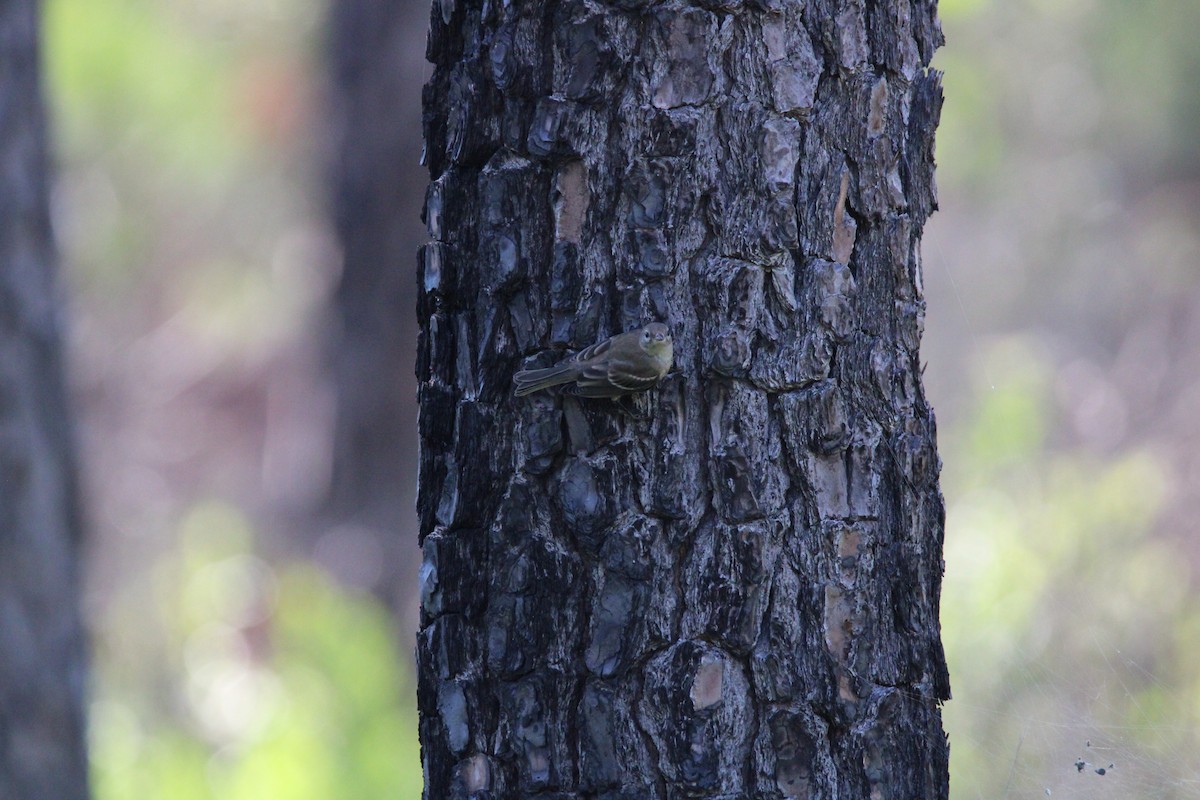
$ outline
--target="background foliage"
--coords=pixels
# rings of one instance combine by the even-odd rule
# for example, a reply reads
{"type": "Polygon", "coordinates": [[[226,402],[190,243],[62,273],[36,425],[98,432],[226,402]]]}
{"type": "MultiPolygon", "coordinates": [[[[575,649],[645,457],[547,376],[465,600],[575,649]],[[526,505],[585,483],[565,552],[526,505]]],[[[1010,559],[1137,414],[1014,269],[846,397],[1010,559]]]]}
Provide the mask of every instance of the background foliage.
{"type": "MultiPolygon", "coordinates": [[[[326,301],[339,259],[325,219],[322,25],[327,10],[316,0],[45,0],[45,50],[57,141],[56,226],[70,281],[73,379],[82,416],[91,526],[87,610],[94,632],[93,764],[98,799],[417,797],[420,784],[409,658],[414,601],[380,603],[388,565],[364,536],[355,550],[311,520],[328,478],[332,409],[321,353],[326,301]]],[[[1184,798],[1200,792],[1200,624],[1194,532],[1200,498],[1200,129],[1199,5],[1157,0],[941,0],[947,45],[937,57],[948,95],[937,148],[942,209],[929,223],[925,248],[927,385],[940,418],[948,517],[943,622],[956,699],[946,706],[954,797],[1184,798]]],[[[408,46],[423,49],[424,29],[413,28],[408,46]]]]}

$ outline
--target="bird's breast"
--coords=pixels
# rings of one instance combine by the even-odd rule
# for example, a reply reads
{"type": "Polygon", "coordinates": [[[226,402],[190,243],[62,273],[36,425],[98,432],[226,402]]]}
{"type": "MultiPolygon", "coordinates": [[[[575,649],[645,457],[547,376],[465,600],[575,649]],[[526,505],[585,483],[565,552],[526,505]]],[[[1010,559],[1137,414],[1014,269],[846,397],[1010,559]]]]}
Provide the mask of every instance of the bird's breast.
{"type": "Polygon", "coordinates": [[[667,342],[656,358],[657,364],[661,375],[665,375],[671,368],[673,364],[673,343],[667,342]]]}

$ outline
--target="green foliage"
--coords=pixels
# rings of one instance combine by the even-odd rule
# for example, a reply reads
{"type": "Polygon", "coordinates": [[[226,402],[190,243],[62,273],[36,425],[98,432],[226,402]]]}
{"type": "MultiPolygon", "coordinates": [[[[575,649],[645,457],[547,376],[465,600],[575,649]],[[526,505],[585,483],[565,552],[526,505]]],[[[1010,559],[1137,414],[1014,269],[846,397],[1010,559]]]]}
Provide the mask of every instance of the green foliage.
{"type": "Polygon", "coordinates": [[[1194,132],[1200,115],[1199,51],[1194,42],[1200,6],[1163,0],[1019,0],[1009,3],[960,1],[939,3],[948,43],[934,61],[945,72],[946,100],[937,148],[943,208],[928,228],[930,324],[930,391],[942,415],[943,488],[947,499],[946,571],[941,612],[955,698],[946,707],[953,797],[1191,798],[1200,784],[1200,684],[1193,665],[1200,659],[1200,600],[1195,592],[1194,557],[1184,535],[1187,483],[1175,474],[1190,461],[1189,426],[1173,409],[1192,406],[1188,336],[1165,321],[1194,304],[1197,248],[1195,205],[1180,184],[1200,167],[1194,132]],[[987,348],[978,342],[995,330],[1018,332],[987,348]],[[957,362],[978,367],[973,384],[963,380],[957,362]],[[1066,374],[1081,363],[1087,376],[1066,374]],[[1165,388],[1144,390],[1157,379],[1165,388]]]}
{"type": "Polygon", "coordinates": [[[167,800],[337,800],[348,797],[416,797],[421,789],[412,680],[399,658],[389,613],[372,598],[348,594],[312,565],[296,564],[275,570],[253,554],[253,529],[237,510],[218,503],[194,507],[181,523],[181,550],[159,566],[159,607],[163,624],[160,658],[132,665],[100,655],[96,664],[98,697],[92,716],[92,756],[97,800],[152,797],[167,800]],[[136,681],[111,680],[113,669],[139,670],[136,681]]]}
{"type": "Polygon", "coordinates": [[[201,4],[171,0],[47,0],[44,15],[44,54],[59,170],[54,195],[55,220],[71,283],[109,329],[153,327],[180,311],[179,324],[226,347],[231,339],[253,343],[297,327],[296,274],[288,272],[298,242],[312,241],[309,217],[316,206],[306,185],[314,172],[301,122],[309,83],[307,56],[312,0],[243,4],[201,4]],[[291,14],[282,26],[277,16],[291,14]]]}
{"type": "Polygon", "coordinates": [[[236,156],[244,154],[249,144],[244,130],[239,132],[230,100],[233,77],[232,55],[213,41],[202,42],[177,19],[172,19],[168,6],[148,0],[51,0],[45,4],[45,31],[48,75],[56,103],[59,140],[70,152],[79,153],[102,147],[123,151],[123,155],[167,169],[196,186],[210,182],[236,166],[236,156]]]}
{"type": "Polygon", "coordinates": [[[1200,70],[1200,48],[1196,47],[1195,32],[1200,26],[1200,4],[1170,0],[1108,0],[1102,14],[1089,14],[1084,29],[1092,62],[1104,96],[1121,100],[1110,105],[1112,113],[1106,120],[1106,135],[1119,137],[1123,151],[1142,162],[1142,168],[1173,173],[1182,169],[1195,174],[1200,165],[1194,132],[1200,127],[1200,90],[1195,79],[1200,70]]]}
{"type": "Polygon", "coordinates": [[[1010,146],[1003,135],[1000,119],[1001,111],[992,93],[994,82],[988,63],[960,51],[945,51],[936,56],[935,66],[943,72],[942,79],[946,103],[938,128],[936,150],[938,163],[955,165],[952,179],[955,185],[983,191],[989,189],[989,183],[1002,168],[1010,146]]]}
{"type": "Polygon", "coordinates": [[[1186,564],[1154,528],[1167,488],[1166,469],[1152,453],[1134,452],[1107,459],[1049,447],[1042,432],[1052,427],[1048,362],[1030,343],[1011,339],[991,349],[980,372],[977,411],[958,429],[948,429],[943,439],[944,458],[957,466],[943,477],[948,509],[942,621],[955,698],[944,710],[952,745],[952,797],[1003,797],[1006,786],[1022,788],[1021,797],[1050,788],[1054,797],[1082,789],[1086,797],[1171,797],[1197,769],[1196,705],[1177,701],[1194,694],[1197,639],[1175,634],[1181,628],[1192,630],[1200,614],[1200,601],[1187,590],[1192,579],[1186,564]],[[1080,757],[1092,764],[1081,772],[1073,763],[1080,757]]]}

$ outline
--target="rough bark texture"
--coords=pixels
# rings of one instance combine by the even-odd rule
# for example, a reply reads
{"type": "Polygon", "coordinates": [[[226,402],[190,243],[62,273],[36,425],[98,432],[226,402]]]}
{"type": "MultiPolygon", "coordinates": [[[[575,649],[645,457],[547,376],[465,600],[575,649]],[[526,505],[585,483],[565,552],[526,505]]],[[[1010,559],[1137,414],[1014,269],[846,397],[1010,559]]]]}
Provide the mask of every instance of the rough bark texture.
{"type": "Polygon", "coordinates": [[[428,56],[436,67],[425,94],[428,243],[421,257],[421,480],[418,500],[424,551],[419,697],[427,798],[945,798],[948,753],[938,705],[950,696],[938,620],[943,522],[933,416],[921,389],[918,349],[923,320],[919,255],[921,227],[935,206],[932,150],[942,91],[928,63],[941,38],[933,0],[706,2],[438,2],[433,6],[428,56]],[[652,319],[670,322],[679,371],[638,401],[641,419],[610,402],[511,396],[511,374],[652,319]]]}
{"type": "Polygon", "coordinates": [[[59,304],[53,287],[54,261],[48,214],[44,117],[38,87],[37,17],[35,0],[0,1],[0,798],[31,800],[74,800],[87,797],[83,712],[84,674],[83,634],[78,611],[78,555],[80,524],[73,442],[69,424],[58,329],[59,304]]]}

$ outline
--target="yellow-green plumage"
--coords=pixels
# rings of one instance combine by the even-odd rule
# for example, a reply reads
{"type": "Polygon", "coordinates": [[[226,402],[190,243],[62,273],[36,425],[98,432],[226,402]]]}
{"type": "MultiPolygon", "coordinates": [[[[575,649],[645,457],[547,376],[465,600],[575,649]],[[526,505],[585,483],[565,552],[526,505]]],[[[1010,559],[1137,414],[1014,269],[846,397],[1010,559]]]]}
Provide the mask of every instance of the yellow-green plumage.
{"type": "Polygon", "coordinates": [[[652,323],[642,328],[615,336],[593,345],[552,367],[518,372],[514,377],[516,395],[521,396],[558,385],[567,385],[565,391],[582,397],[611,398],[649,389],[665,376],[673,364],[673,345],[669,328],[663,323],[652,323]]]}

